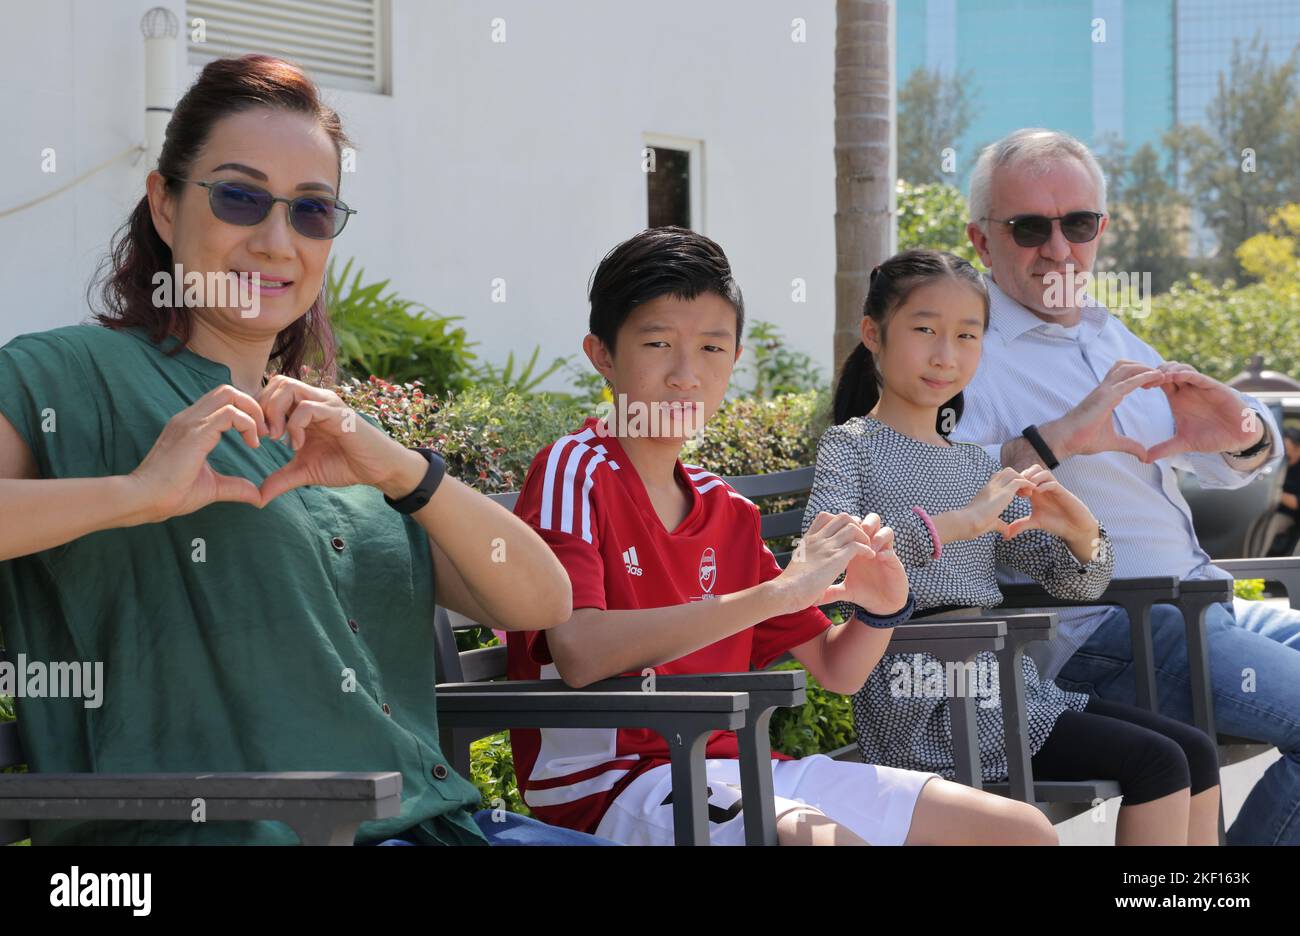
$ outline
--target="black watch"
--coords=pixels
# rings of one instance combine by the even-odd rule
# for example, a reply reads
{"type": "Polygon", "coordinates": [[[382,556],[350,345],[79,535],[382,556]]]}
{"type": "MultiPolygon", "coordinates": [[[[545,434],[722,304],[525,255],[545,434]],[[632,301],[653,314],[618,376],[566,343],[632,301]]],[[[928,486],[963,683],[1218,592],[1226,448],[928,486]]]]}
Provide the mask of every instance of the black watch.
{"type": "Polygon", "coordinates": [[[913,614],[916,604],[914,595],[909,589],[908,600],[900,610],[889,615],[883,616],[878,616],[871,613],[859,606],[855,606],[854,617],[859,621],[873,628],[892,628],[907,621],[913,614]]]}
{"type": "Polygon", "coordinates": [[[1268,424],[1258,411],[1252,410],[1259,420],[1263,430],[1260,440],[1240,452],[1226,452],[1230,457],[1240,459],[1247,459],[1252,457],[1271,446],[1272,440],[1268,424]]]}
{"type": "Polygon", "coordinates": [[[397,500],[384,496],[385,502],[394,509],[403,514],[413,514],[425,506],[431,498],[441,482],[446,470],[445,461],[433,450],[425,448],[413,448],[429,462],[425,476],[417,487],[409,494],[397,500]]]}
{"type": "Polygon", "coordinates": [[[1039,432],[1036,426],[1031,424],[1022,431],[1022,435],[1031,445],[1044,463],[1045,467],[1051,470],[1059,466],[1059,461],[1039,432]]]}

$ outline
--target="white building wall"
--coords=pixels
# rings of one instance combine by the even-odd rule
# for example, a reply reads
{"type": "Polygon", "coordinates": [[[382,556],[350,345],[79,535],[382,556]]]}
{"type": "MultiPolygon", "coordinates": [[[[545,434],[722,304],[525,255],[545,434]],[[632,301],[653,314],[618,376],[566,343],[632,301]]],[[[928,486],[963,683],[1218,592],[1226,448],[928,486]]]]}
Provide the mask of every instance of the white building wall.
{"type": "MultiPolygon", "coordinates": [[[[344,179],[342,197],[360,211],[334,246],[336,258],[354,256],[372,278],[390,278],[400,293],[445,314],[460,314],[481,358],[498,362],[541,345],[543,359],[580,352],[588,277],[606,250],[646,225],[646,181],[640,167],[643,133],[703,139],[704,231],[728,250],[752,317],[781,324],[794,348],[812,354],[828,374],[834,313],[833,1],[666,0],[650,5],[624,0],[499,0],[489,5],[463,0],[392,0],[392,94],[380,95],[325,89],[358,147],[356,173],[344,179]],[[791,301],[794,278],[806,280],[806,303],[791,301]],[[792,42],[793,18],[806,20],[806,42],[792,42]],[[506,42],[491,41],[494,17],[505,19],[506,42]],[[505,279],[506,302],[492,302],[493,279],[505,279]]],[[[0,148],[0,212],[47,192],[143,138],[143,48],[138,25],[148,0],[0,0],[10,51],[0,62],[4,142],[0,148]],[[56,149],[57,173],[40,171],[45,147],[56,149]]],[[[143,190],[143,171],[122,160],[67,193],[0,220],[0,338],[84,320],[86,286],[113,233],[143,190]]],[[[182,88],[195,74],[177,43],[182,88]]],[[[163,3],[184,18],[183,0],[163,3]]]]}

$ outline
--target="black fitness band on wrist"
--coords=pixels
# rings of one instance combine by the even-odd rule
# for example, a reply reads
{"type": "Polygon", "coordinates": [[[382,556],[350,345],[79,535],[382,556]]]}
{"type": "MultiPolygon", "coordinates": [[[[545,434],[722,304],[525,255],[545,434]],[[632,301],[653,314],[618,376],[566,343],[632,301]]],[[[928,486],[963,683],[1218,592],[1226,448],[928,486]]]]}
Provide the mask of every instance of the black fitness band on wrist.
{"type": "Polygon", "coordinates": [[[425,506],[431,498],[443,479],[446,467],[444,460],[433,450],[425,448],[412,448],[429,462],[425,476],[417,487],[409,494],[399,499],[394,500],[385,495],[384,500],[392,508],[403,514],[413,514],[425,506]]]}
{"type": "Polygon", "coordinates": [[[1036,426],[1031,424],[1022,431],[1022,436],[1030,443],[1049,470],[1054,469],[1059,465],[1059,461],[1051,449],[1042,437],[1036,426]]]}
{"type": "Polygon", "coordinates": [[[1247,459],[1253,457],[1266,448],[1271,447],[1272,439],[1267,422],[1258,411],[1251,409],[1260,423],[1263,431],[1260,439],[1254,444],[1239,452],[1225,452],[1229,457],[1240,459],[1247,459]]]}
{"type": "Polygon", "coordinates": [[[908,599],[904,606],[898,611],[888,616],[876,616],[867,611],[860,606],[855,606],[854,617],[868,626],[875,628],[892,628],[910,619],[916,604],[914,595],[909,590],[908,599]]]}

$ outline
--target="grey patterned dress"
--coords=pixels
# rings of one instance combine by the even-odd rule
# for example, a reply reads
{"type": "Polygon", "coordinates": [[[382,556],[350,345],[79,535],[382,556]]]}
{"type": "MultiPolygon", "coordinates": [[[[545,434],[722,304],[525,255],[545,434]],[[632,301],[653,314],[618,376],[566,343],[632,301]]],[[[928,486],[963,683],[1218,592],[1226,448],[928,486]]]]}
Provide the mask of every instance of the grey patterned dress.
{"type": "MultiPolygon", "coordinates": [[[[915,440],[870,417],[859,417],[828,429],[819,442],[814,481],[802,525],[806,530],[818,512],[877,513],[895,532],[895,550],[906,571],[919,610],[945,605],[993,608],[1002,602],[994,571],[999,562],[1029,575],[1057,597],[1084,600],[1096,599],[1109,583],[1115,559],[1106,530],[1102,527],[1100,548],[1088,565],[1079,564],[1062,539],[1040,530],[1029,530],[1009,541],[992,531],[974,540],[944,543],[940,560],[933,560],[934,545],[923,519],[911,508],[918,506],[931,516],[966,507],[1000,467],[981,447],[967,443],[939,446],[915,440]]],[[[951,721],[946,699],[954,684],[939,660],[928,654],[886,654],[853,700],[858,745],[866,762],[955,776],[951,721]]],[[[996,656],[989,651],[976,656],[973,688],[966,673],[967,691],[974,691],[983,781],[996,782],[1007,778],[996,656]]],[[[1023,657],[1023,674],[1031,753],[1039,751],[1063,710],[1083,710],[1088,700],[1085,694],[1064,691],[1051,681],[1041,681],[1032,659],[1023,657]]],[[[1017,496],[1001,516],[1008,522],[1030,514],[1030,502],[1017,496]]]]}

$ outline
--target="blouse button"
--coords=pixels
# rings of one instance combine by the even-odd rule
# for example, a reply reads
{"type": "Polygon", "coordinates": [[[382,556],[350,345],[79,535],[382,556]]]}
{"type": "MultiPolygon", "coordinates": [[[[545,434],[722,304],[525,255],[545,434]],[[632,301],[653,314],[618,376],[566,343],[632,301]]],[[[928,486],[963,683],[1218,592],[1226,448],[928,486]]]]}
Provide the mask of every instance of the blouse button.
{"type": "Polygon", "coordinates": [[[446,779],[448,775],[448,770],[446,766],[442,764],[436,764],[431,771],[435,779],[440,780],[446,779]]]}
{"type": "Polygon", "coordinates": [[[383,703],[381,707],[382,710],[385,715],[391,715],[391,711],[390,707],[387,703],[383,703]]]}
{"type": "Polygon", "coordinates": [[[341,552],[344,550],[345,546],[344,540],[340,537],[336,536],[330,540],[332,546],[336,551],[341,552]]]}
{"type": "Polygon", "coordinates": [[[354,634],[359,632],[359,626],[354,619],[348,619],[348,625],[351,630],[354,634]]]}

